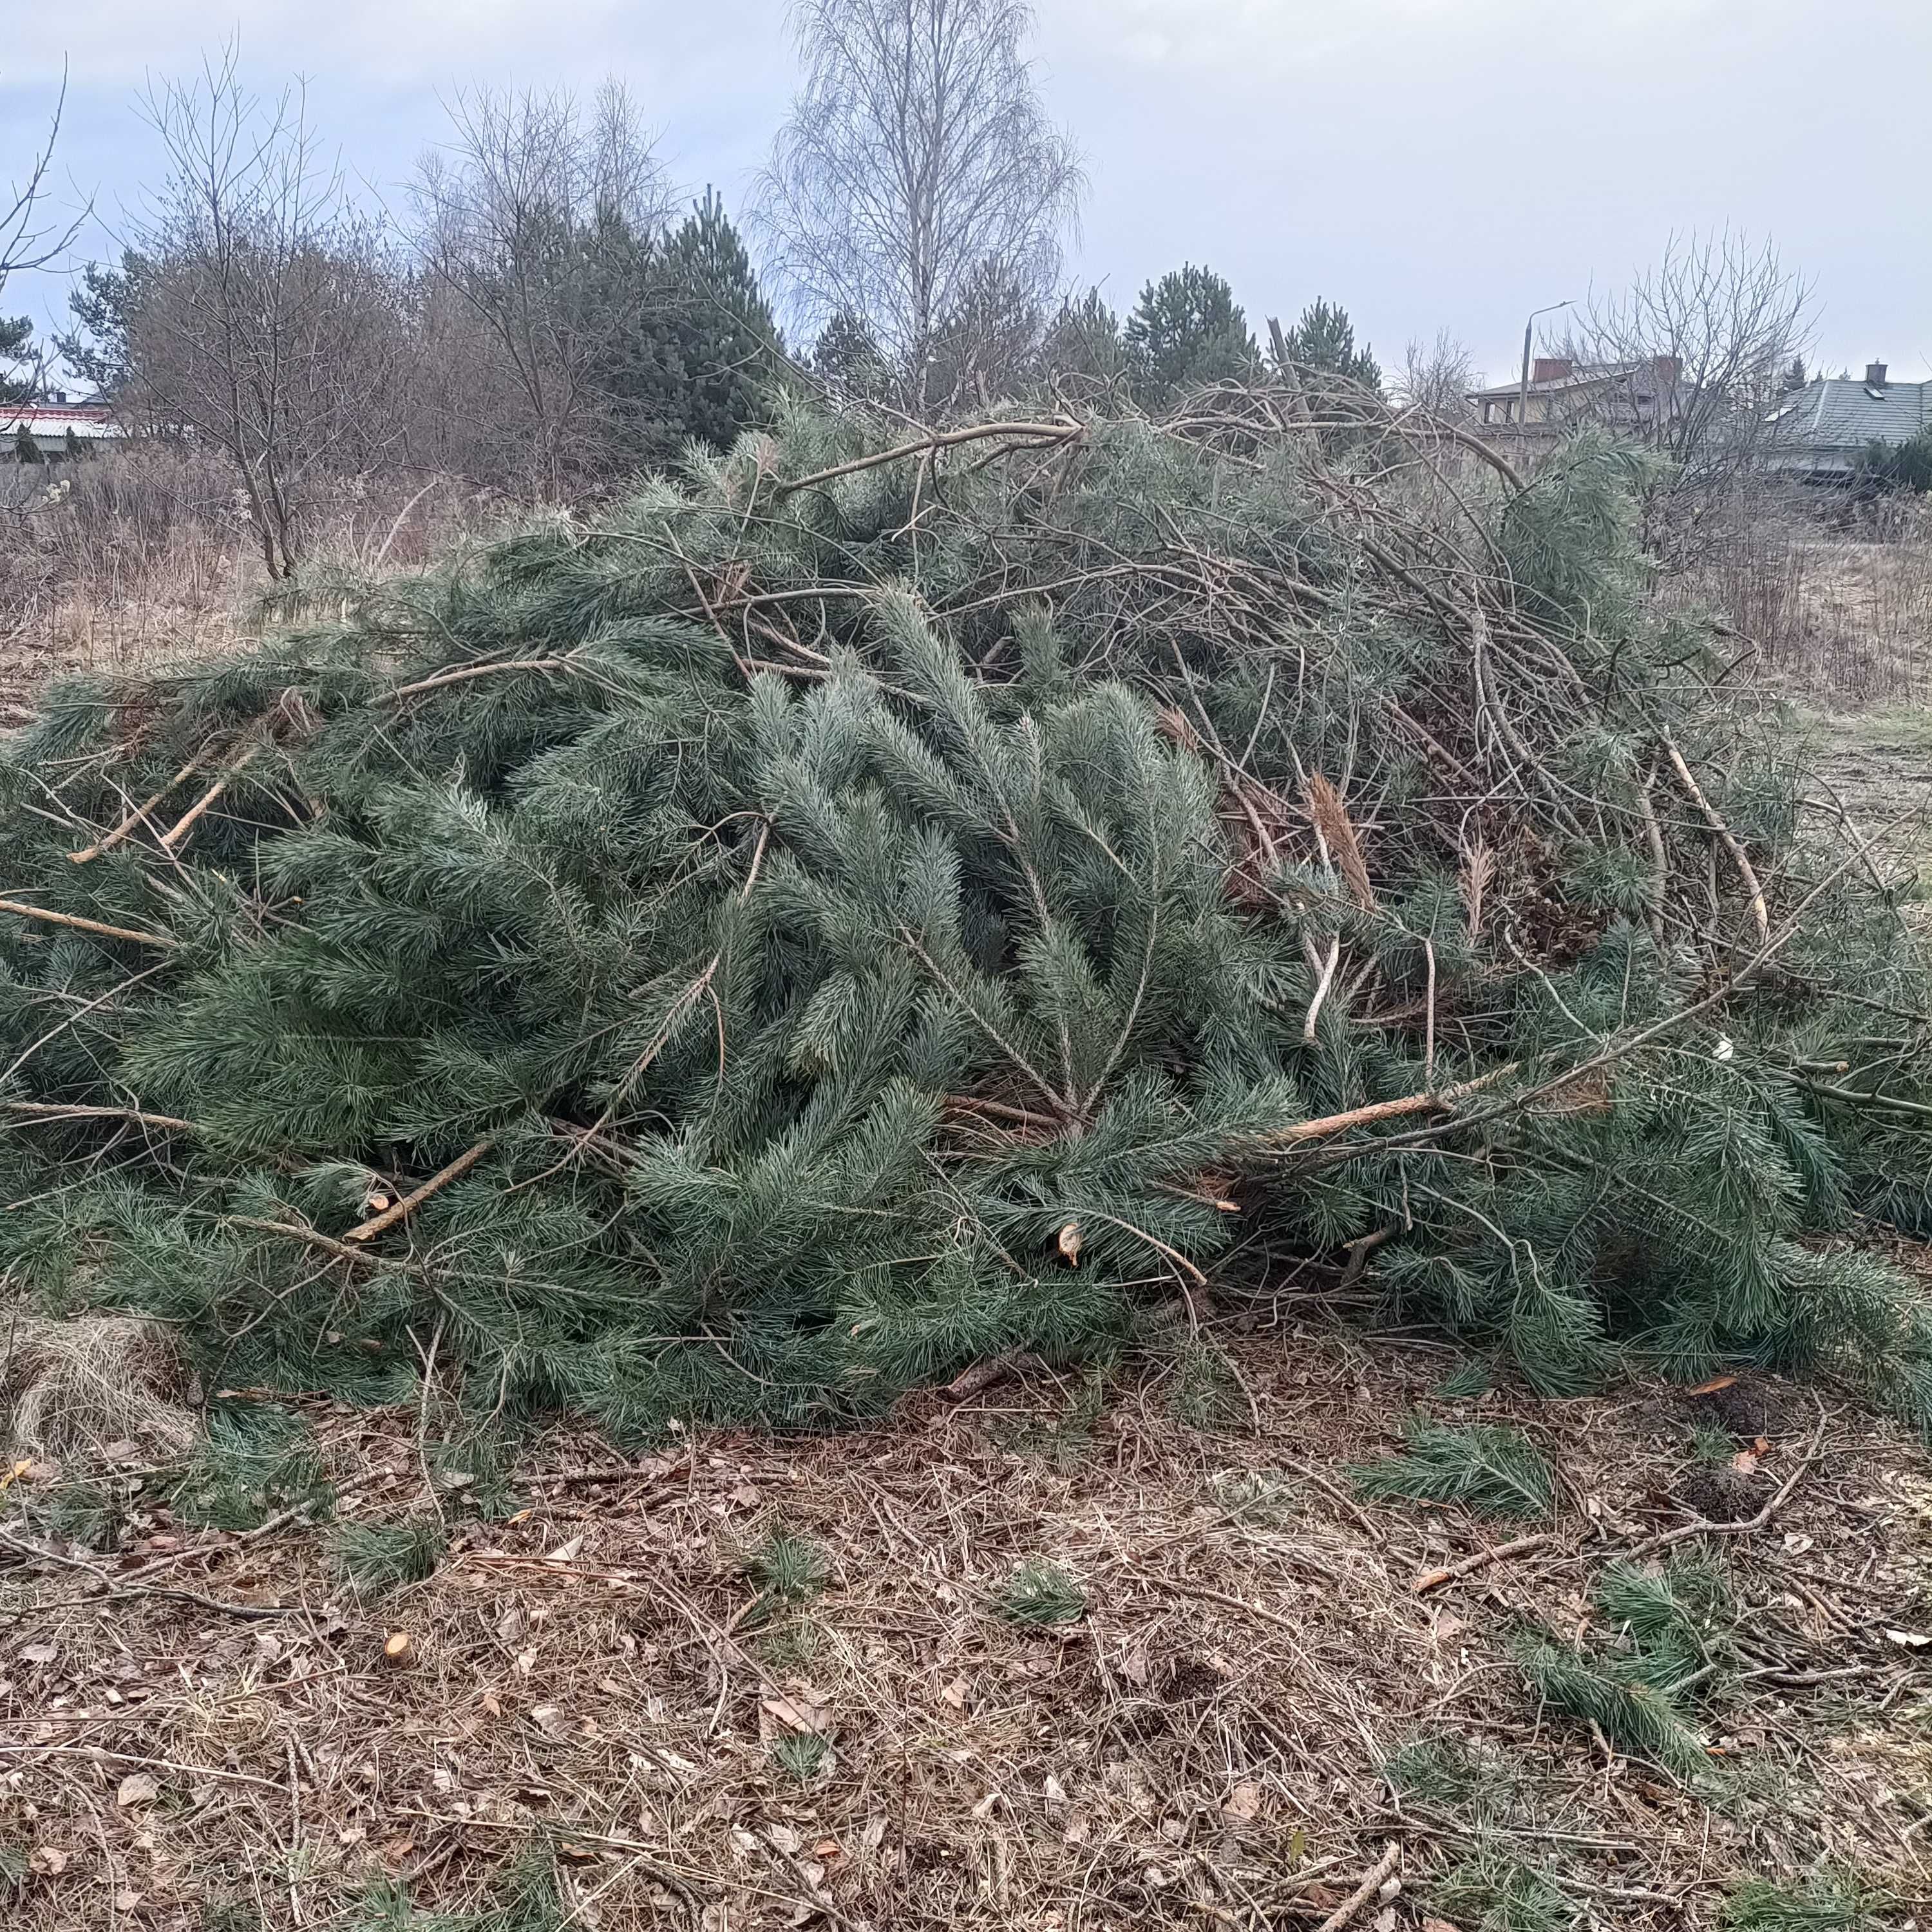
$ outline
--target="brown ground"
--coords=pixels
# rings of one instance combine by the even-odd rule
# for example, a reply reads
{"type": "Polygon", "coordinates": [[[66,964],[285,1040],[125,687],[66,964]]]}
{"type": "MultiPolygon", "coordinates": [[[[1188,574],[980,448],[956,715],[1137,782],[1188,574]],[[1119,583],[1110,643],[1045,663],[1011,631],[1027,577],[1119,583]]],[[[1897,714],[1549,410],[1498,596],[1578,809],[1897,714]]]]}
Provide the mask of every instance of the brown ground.
{"type": "MultiPolygon", "coordinates": [[[[1828,1393],[1749,1382],[1702,1400],[1652,1388],[1576,1401],[1433,1399],[1453,1352],[1287,1318],[1232,1343],[1229,1420],[1203,1429],[1177,1416],[1172,1372],[1117,1378],[1103,1400],[1035,1369],[963,1399],[922,1396],[870,1435],[794,1442],[714,1433],[634,1464],[562,1434],[532,1446],[513,1478],[522,1505],[506,1521],[460,1520],[436,1574],[365,1607],[333,1582],[314,1531],[293,1524],[255,1538],[190,1530],[139,1498],[116,1555],[80,1557],[35,1529],[58,1472],[38,1466],[17,1484],[0,1569],[0,1841],[28,1866],[8,1923],[28,1929],[376,1926],[364,1894],[372,1874],[401,1880],[422,1910],[466,1910],[502,1894],[520,1847],[554,1848],[566,1912],[508,1926],[759,1928],[1298,1926],[1324,1922],[1393,1846],[1402,1890],[1356,1922],[1415,1926],[1444,1912],[1444,1873],[1479,1850],[1545,1868],[1583,1923],[1708,1925],[1740,1880],[1832,1862],[1922,1913],[1932,1897],[1922,1834],[1932,1810],[1932,1464],[1901,1432],[1828,1393]],[[1784,1493],[1765,1525],[1693,1536],[1726,1562],[1742,1606],[1743,1677],[1708,1715],[1714,1789],[1701,1797],[1533,1702],[1506,1649],[1526,1621],[1596,1639],[1586,1595],[1605,1563],[1712,1513],[1752,1519],[1784,1493]],[[1511,1420],[1546,1453],[1559,1478],[1552,1524],[1354,1499],[1346,1466],[1391,1447],[1393,1426],[1415,1402],[1448,1419],[1511,1420]],[[827,1587],[806,1605],[762,1615],[743,1556],[773,1525],[815,1538],[831,1558],[827,1587]],[[1016,1628],[994,1606],[1016,1564],[1036,1557],[1064,1565],[1086,1592],[1085,1615],[1054,1630],[1016,1628]],[[1474,1776],[1407,1786],[1384,1768],[1404,1746],[1448,1739],[1474,1748],[1474,1776]],[[1546,1526],[1551,1540],[1420,1595],[1418,1576],[1546,1526]],[[1698,1422],[1746,1447],[1748,1474],[1694,1458],[1698,1422]],[[412,1662],[384,1665],[389,1634],[408,1634],[412,1662]]],[[[318,1403],[310,1410],[350,1517],[393,1520],[433,1510],[414,1410],[364,1416],[318,1403]]]]}

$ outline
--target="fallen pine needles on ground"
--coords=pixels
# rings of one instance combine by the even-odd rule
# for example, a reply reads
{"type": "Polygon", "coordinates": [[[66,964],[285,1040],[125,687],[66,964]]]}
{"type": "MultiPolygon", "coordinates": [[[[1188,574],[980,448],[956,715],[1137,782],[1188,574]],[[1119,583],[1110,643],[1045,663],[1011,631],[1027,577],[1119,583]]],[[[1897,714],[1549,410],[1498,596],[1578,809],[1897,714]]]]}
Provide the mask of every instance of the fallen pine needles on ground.
{"type": "Polygon", "coordinates": [[[319,1396],[295,1406],[336,1501],[334,1527],[286,1520],[262,1534],[195,1526],[166,1472],[95,1478],[113,1508],[74,1544],[49,1506],[80,1471],[37,1468],[0,1497],[0,1882],[9,1930],[403,1926],[478,1932],[529,1925],[772,1932],[813,1920],[874,1932],[1321,1925],[1382,1870],[1355,1923],[1372,1925],[1389,1879],[1399,1928],[1614,1924],[1622,1932],[1874,1932],[1932,1906],[1917,1793],[1925,1755],[1928,1460],[1904,1429],[1840,1405],[1818,1437],[1799,1390],[1754,1378],[1766,1495],[1788,1464],[1809,1470],[1766,1528],[1634,1564],[1624,1553],[1690,1516],[1697,1402],[1657,1388],[1547,1405],[1516,1388],[1442,1406],[1442,1351],[1291,1324],[1221,1340],[1256,1408],[1204,1431],[1162,1402],[1157,1369],[1108,1378],[1101,1400],[1030,1363],[979,1397],[916,1394],[862,1437],[693,1428],[628,1465],[580,1431],[527,1440],[484,1508],[447,1480],[466,1420],[456,1407],[358,1412],[319,1396]],[[1411,1580],[1490,1546],[1496,1520],[1465,1504],[1352,1504],[1345,1476],[1419,1402],[1447,1426],[1511,1428],[1534,1440],[1560,1499],[1537,1544],[1418,1598],[1411,1580]],[[1695,1748],[1681,1777],[1612,1712],[1601,1741],[1514,1667],[1512,1645],[1534,1627],[1613,1689],[1661,1682],[1695,1748]],[[448,1543],[375,1601],[332,1565],[341,1544],[438,1520],[448,1543]]]}

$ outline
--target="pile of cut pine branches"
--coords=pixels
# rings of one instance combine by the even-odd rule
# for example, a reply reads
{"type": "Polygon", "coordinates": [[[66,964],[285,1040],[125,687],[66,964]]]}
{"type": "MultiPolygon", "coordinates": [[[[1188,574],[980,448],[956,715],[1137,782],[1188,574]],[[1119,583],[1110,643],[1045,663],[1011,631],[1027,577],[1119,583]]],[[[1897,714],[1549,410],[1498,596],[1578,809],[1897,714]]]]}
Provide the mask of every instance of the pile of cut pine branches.
{"type": "Polygon", "coordinates": [[[490,1417],[564,1405],[633,1436],[690,1414],[802,1424],[874,1413],[910,1385],[1010,1348],[1064,1359],[1152,1342],[1192,1347],[1226,1304],[1370,1283],[1394,1312],[1454,1327],[1550,1390],[1583,1387],[1625,1364],[1700,1374],[1739,1359],[1849,1370],[1918,1415],[1932,1412],[1932,1331],[1906,1286],[1838,1234],[1862,1216],[1927,1226],[1928,982],[1867,836],[1818,806],[1735,636],[1654,609],[1634,526],[1640,456],[1581,436],[1533,475],[1364,398],[1321,412],[1282,384],[1210,391],[1173,418],[990,422],[910,442],[812,407],[589,522],[558,517],[424,576],[303,587],[250,653],[166,674],[58,685],[0,764],[7,1262],[38,1296],[159,1314],[221,1378],[376,1395],[439,1363],[490,1417]]]}

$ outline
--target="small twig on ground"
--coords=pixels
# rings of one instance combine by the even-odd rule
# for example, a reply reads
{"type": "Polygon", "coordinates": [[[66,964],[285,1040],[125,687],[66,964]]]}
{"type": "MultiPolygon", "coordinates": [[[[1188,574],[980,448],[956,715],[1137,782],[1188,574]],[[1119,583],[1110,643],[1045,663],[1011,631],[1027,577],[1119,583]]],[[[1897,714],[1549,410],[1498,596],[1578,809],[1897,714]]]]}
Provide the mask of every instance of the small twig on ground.
{"type": "Polygon", "coordinates": [[[288,1893],[292,1921],[298,1928],[304,1923],[298,1876],[301,1868],[302,1824],[300,1791],[295,1739],[291,1735],[285,1738],[287,1786],[291,1813],[290,1846],[287,1872],[288,1893]]]}
{"type": "Polygon", "coordinates": [[[1826,1424],[1822,1419],[1798,1467],[1762,1508],[1752,1518],[1736,1522],[1716,1522],[1700,1519],[1654,1536],[1635,1546],[1629,1553],[1633,1560],[1697,1534],[1723,1535],[1748,1534],[1767,1528],[1777,1512],[1793,1493],[1808,1472],[1818,1460],[1826,1424]]]}
{"type": "Polygon", "coordinates": [[[254,1604],[224,1600],[173,1586],[117,1584],[110,1573],[81,1560],[18,1539],[0,1529],[0,1543],[29,1559],[50,1562],[82,1571],[99,1581],[107,1596],[119,1600],[151,1597],[183,1601],[218,1613],[247,1620],[260,1620],[302,1614],[302,1606],[275,1604],[254,1604]]]}
{"type": "Polygon", "coordinates": [[[1416,1594],[1425,1594],[1502,1561],[1546,1547],[1556,1540],[1553,1532],[1541,1532],[1488,1548],[1448,1567],[1418,1574],[1412,1588],[1416,1594]]]}
{"type": "Polygon", "coordinates": [[[62,1755],[80,1756],[96,1762],[107,1762],[170,1772],[196,1778],[227,1780],[281,1793],[285,1787],[277,1781],[218,1767],[194,1765],[115,1751],[99,1746],[50,1743],[17,1743],[0,1740],[0,1752],[14,1755],[62,1755]]]}
{"type": "Polygon", "coordinates": [[[1340,1928],[1351,1923],[1377,1896],[1384,1885],[1394,1873],[1400,1862],[1401,1847],[1399,1841],[1389,1841],[1380,1860],[1364,1878],[1355,1891],[1317,1928],[1317,1932],[1339,1932],[1340,1928]]]}

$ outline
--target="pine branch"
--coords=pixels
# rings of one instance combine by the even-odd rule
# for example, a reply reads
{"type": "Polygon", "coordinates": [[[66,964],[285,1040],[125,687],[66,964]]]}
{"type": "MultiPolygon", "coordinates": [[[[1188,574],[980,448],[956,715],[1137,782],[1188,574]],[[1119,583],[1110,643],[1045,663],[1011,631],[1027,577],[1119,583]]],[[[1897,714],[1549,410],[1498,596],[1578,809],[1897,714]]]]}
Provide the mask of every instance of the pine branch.
{"type": "Polygon", "coordinates": [[[104,923],[86,918],[32,905],[10,898],[0,898],[0,910],[106,938],[169,950],[177,949],[182,942],[171,935],[154,933],[104,923]]]}

